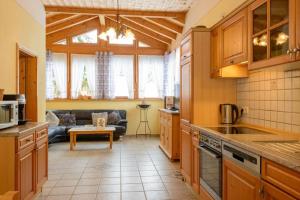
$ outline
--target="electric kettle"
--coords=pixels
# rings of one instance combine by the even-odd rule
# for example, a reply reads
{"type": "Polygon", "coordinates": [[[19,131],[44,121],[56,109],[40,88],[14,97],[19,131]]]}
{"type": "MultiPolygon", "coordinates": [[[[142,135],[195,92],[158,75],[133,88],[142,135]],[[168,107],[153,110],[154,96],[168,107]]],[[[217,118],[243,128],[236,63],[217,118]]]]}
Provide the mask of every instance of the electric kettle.
{"type": "Polygon", "coordinates": [[[235,124],[237,122],[239,115],[238,107],[234,104],[220,104],[220,112],[221,124],[235,124]]]}

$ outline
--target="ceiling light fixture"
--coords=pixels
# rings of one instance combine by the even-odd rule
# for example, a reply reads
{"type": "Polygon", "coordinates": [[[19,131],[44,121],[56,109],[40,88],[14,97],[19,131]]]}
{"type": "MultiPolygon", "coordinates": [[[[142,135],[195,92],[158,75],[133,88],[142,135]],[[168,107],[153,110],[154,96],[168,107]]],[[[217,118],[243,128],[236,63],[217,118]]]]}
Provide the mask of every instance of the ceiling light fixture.
{"type": "Polygon", "coordinates": [[[117,7],[116,24],[117,22],[116,27],[109,27],[105,32],[101,32],[99,36],[98,37],[102,40],[108,41],[106,40],[110,39],[109,40],[119,39],[123,39],[132,41],[135,40],[135,36],[133,32],[121,23],[119,11],[120,10],[119,5],[119,0],[117,0],[117,7]]]}

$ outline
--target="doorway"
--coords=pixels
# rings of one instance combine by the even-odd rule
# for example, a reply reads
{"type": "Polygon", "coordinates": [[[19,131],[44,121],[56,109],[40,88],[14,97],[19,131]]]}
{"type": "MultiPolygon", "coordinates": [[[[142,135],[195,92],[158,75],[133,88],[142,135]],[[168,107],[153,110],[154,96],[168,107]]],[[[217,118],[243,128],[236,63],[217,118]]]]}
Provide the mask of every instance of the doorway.
{"type": "Polygon", "coordinates": [[[33,53],[28,50],[17,45],[17,86],[16,90],[18,94],[25,94],[26,100],[25,113],[25,119],[32,122],[37,122],[38,111],[37,104],[37,57],[33,53]]]}

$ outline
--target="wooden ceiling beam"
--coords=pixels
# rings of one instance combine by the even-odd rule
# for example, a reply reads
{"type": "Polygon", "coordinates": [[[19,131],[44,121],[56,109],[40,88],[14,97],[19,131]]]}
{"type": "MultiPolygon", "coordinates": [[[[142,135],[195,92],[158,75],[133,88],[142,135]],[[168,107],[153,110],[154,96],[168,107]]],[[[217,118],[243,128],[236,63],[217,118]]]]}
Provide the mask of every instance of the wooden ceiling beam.
{"type": "Polygon", "coordinates": [[[174,18],[180,21],[185,20],[185,18],[186,12],[175,12],[155,11],[130,10],[120,9],[118,13],[118,9],[91,8],[77,7],[75,7],[55,6],[45,6],[45,11],[48,12],[59,13],[80,14],[87,14],[96,15],[100,14],[109,15],[115,15],[119,13],[120,15],[127,16],[135,16],[156,17],[165,17],[174,18]]]}
{"type": "Polygon", "coordinates": [[[181,34],[183,30],[183,27],[177,24],[172,22],[167,19],[163,18],[145,18],[151,22],[155,23],[155,24],[168,29],[174,32],[179,33],[181,34]]]}
{"type": "Polygon", "coordinates": [[[145,19],[138,17],[127,17],[125,18],[131,21],[148,29],[165,36],[171,39],[175,40],[177,36],[177,34],[153,23],[145,19]]]}
{"type": "MultiPolygon", "coordinates": [[[[144,27],[139,25],[124,18],[121,18],[121,20],[122,24],[123,24],[131,29],[132,29],[147,35],[159,41],[163,42],[167,44],[171,44],[172,40],[157,33],[145,28],[144,27]]],[[[117,18],[114,16],[108,16],[106,17],[112,20],[117,21],[117,18]]]]}
{"type": "Polygon", "coordinates": [[[59,22],[63,20],[65,20],[74,16],[76,15],[74,14],[68,14],[62,13],[64,14],[58,14],[52,15],[48,17],[46,17],[46,24],[49,25],[59,22]]]}
{"type": "MultiPolygon", "coordinates": [[[[167,50],[168,46],[168,45],[162,42],[156,40],[149,36],[134,30],[131,31],[134,33],[136,40],[141,41],[151,46],[151,47],[160,49],[167,50]]],[[[107,18],[107,26],[115,26],[118,24],[115,21],[107,18]]]]}
{"type": "Polygon", "coordinates": [[[83,23],[97,17],[98,16],[82,15],[84,16],[79,16],[63,22],[61,23],[56,24],[51,26],[46,27],[46,34],[48,34],[59,31],[64,29],[69,28],[78,24],[83,23]]]}
{"type": "Polygon", "coordinates": [[[52,33],[46,36],[46,41],[47,45],[49,45],[55,42],[59,41],[68,37],[71,37],[82,34],[83,33],[91,31],[95,29],[100,29],[100,26],[99,19],[97,18],[91,20],[66,29],[64,29],[60,31],[52,33]]]}

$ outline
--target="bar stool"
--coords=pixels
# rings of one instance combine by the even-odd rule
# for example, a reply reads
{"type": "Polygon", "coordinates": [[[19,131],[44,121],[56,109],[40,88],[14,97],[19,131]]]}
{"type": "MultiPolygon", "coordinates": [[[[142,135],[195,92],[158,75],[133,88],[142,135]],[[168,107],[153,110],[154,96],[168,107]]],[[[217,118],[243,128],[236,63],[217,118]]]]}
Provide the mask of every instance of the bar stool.
{"type": "Polygon", "coordinates": [[[142,126],[144,123],[144,134],[142,135],[151,135],[151,130],[149,124],[149,122],[147,116],[148,110],[150,109],[151,105],[147,104],[139,104],[135,107],[140,110],[140,121],[138,126],[136,130],[136,137],[137,137],[139,133],[138,132],[138,131],[142,126]],[[147,130],[148,128],[149,132],[147,134],[147,130]]]}

